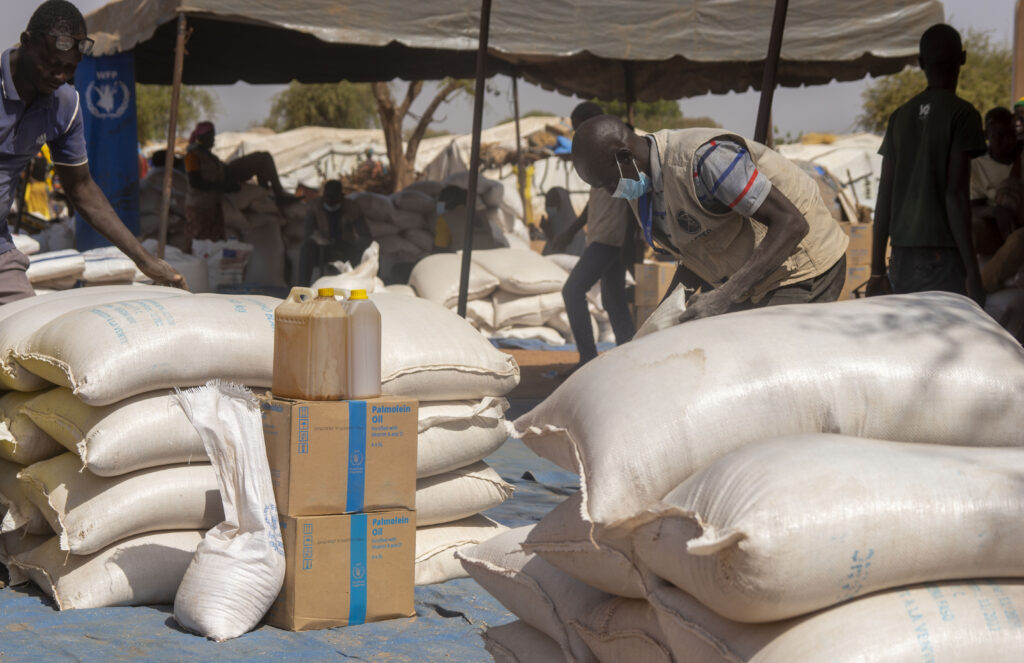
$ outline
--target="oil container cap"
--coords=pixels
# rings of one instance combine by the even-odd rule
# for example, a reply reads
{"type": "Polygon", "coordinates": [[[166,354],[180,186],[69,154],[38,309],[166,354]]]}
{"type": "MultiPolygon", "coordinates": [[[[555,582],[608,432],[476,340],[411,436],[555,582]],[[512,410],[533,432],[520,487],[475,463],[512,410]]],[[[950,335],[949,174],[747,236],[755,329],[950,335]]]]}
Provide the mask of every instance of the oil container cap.
{"type": "Polygon", "coordinates": [[[335,293],[333,288],[319,288],[317,293],[319,297],[334,297],[335,293]]]}
{"type": "Polygon", "coordinates": [[[367,291],[364,289],[355,289],[350,292],[349,300],[364,300],[368,299],[367,295],[367,291]]]}

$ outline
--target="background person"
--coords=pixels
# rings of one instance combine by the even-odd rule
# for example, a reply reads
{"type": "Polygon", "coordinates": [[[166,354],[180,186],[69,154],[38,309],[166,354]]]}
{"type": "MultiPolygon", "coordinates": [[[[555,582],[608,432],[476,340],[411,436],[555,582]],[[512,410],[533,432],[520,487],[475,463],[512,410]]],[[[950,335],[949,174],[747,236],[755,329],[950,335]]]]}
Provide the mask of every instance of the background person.
{"type": "Polygon", "coordinates": [[[313,268],[328,261],[339,260],[346,261],[355,266],[360,263],[363,253],[373,241],[369,228],[357,204],[344,198],[342,183],[338,180],[330,180],[324,184],[323,195],[309,202],[305,219],[305,239],[300,252],[300,283],[307,285],[311,284],[313,268]]]}

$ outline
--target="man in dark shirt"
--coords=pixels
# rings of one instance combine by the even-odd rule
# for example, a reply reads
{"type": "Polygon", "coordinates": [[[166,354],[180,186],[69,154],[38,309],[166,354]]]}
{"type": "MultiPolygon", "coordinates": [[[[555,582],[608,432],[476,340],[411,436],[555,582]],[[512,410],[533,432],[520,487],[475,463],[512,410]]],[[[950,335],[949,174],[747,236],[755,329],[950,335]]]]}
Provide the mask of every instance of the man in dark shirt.
{"type": "Polygon", "coordinates": [[[883,159],[880,187],[875,214],[872,268],[866,294],[906,293],[939,290],[966,294],[982,305],[985,297],[972,239],[969,194],[971,158],[983,154],[986,148],[980,115],[970,104],[955,94],[961,66],[967,58],[958,32],[949,25],[938,24],[928,29],[920,39],[919,60],[929,87],[892,113],[880,151],[883,159]],[[892,254],[886,275],[886,244],[891,238],[892,254]]]}

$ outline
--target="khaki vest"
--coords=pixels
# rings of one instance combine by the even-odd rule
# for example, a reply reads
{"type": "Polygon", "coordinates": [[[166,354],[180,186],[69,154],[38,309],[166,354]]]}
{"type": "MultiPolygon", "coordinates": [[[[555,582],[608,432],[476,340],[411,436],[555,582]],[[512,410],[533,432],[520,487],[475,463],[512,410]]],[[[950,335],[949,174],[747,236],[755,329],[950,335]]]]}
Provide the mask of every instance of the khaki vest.
{"type": "Polygon", "coordinates": [[[820,275],[828,270],[844,255],[849,240],[832,216],[821,197],[817,184],[794,164],[766,146],[714,129],[662,130],[652,135],[658,148],[662,171],[667,225],[672,246],[665,246],[683,265],[714,286],[720,286],[746,263],[767,232],[763,224],[734,212],[715,214],[707,211],[698,201],[694,183],[695,152],[705,143],[716,138],[729,138],[746,146],[757,168],[805,217],[809,225],[809,233],[780,267],[751,290],[751,300],[758,301],[766,292],[820,275]]]}

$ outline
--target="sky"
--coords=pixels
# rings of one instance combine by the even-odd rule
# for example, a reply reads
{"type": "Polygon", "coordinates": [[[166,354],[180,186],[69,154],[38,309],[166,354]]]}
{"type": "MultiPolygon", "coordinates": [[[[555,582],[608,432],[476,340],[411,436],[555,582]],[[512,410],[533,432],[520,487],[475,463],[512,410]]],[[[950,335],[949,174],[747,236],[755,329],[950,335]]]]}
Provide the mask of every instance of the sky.
{"type": "MultiPolygon", "coordinates": [[[[799,88],[779,88],[774,96],[773,121],[780,133],[823,132],[845,133],[854,130],[856,119],[861,109],[861,95],[872,79],[799,88]]],[[[261,124],[268,114],[272,96],[285,87],[274,85],[257,86],[241,83],[231,86],[214,86],[221,109],[215,119],[220,131],[241,130],[261,124]]],[[[947,22],[964,31],[968,28],[986,31],[995,42],[1009,45],[1012,40],[1014,0],[944,0],[947,22]]],[[[721,94],[682,99],[681,106],[685,116],[709,116],[727,129],[748,135],[752,134],[758,105],[758,92],[721,94]]],[[[520,82],[520,109],[523,113],[538,110],[566,116],[581,99],[543,90],[536,86],[520,82]]],[[[15,43],[37,3],[33,0],[0,0],[0,44],[11,45],[15,43]]],[[[466,95],[441,107],[431,128],[466,134],[471,130],[472,100],[466,95]]],[[[485,129],[513,115],[510,78],[494,76],[488,84],[498,95],[488,95],[484,115],[485,129]]],[[[429,103],[434,86],[425,84],[423,91],[411,111],[416,114],[429,103]]],[[[106,4],[106,0],[73,0],[84,14],[106,4]]]]}

